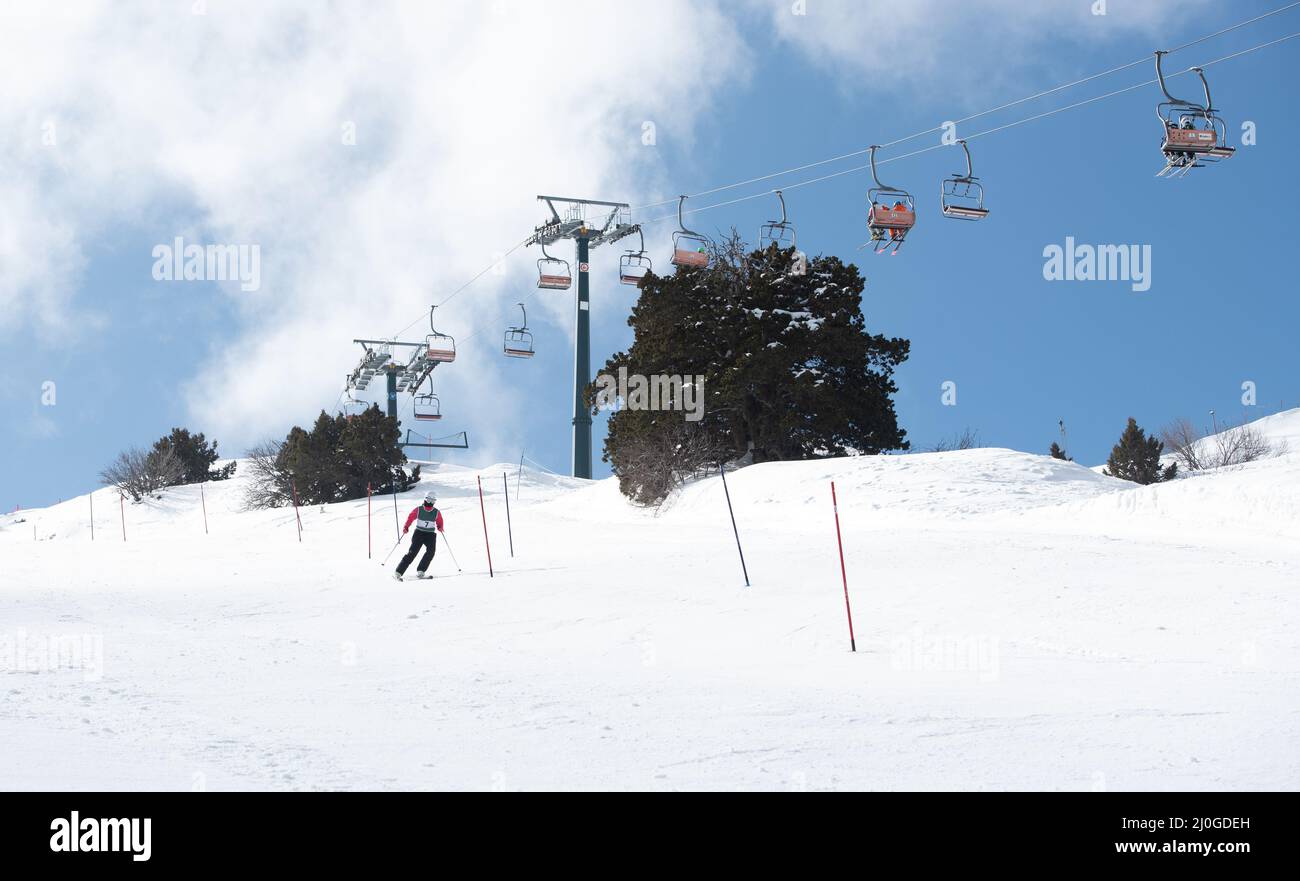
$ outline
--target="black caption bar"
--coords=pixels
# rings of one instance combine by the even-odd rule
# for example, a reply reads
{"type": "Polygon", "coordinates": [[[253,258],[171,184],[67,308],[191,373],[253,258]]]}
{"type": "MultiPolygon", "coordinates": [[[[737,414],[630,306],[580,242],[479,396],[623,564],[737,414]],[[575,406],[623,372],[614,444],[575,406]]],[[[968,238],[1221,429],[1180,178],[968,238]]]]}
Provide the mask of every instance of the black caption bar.
{"type": "Polygon", "coordinates": [[[605,860],[678,863],[689,849],[692,866],[703,860],[735,867],[829,856],[828,846],[850,863],[875,864],[883,857],[924,858],[926,867],[1166,864],[1182,866],[1193,860],[1225,869],[1256,856],[1275,859],[1290,856],[1295,794],[1024,794],[1008,793],[730,794],[567,794],[557,806],[543,803],[556,795],[365,793],[12,794],[0,795],[0,841],[7,867],[149,870],[153,868],[326,868],[404,866],[420,854],[482,861],[496,870],[515,864],[537,870],[556,864],[613,868],[605,860]]]}

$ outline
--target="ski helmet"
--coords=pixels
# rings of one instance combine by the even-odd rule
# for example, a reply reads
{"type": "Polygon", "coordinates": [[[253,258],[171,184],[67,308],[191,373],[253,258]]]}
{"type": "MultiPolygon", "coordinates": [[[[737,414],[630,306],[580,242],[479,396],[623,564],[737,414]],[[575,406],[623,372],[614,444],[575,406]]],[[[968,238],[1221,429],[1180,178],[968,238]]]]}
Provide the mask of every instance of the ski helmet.
{"type": "Polygon", "coordinates": [[[431,491],[426,493],[423,500],[426,505],[431,505],[435,503],[436,497],[434,493],[431,491]]]}

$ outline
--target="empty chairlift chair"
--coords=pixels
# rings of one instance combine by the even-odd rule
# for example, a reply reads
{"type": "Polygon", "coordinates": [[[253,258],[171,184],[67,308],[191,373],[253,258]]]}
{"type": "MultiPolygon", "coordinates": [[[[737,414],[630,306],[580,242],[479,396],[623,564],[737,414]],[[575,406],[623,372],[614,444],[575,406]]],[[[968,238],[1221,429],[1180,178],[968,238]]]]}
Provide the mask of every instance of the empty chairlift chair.
{"type": "Polygon", "coordinates": [[[366,402],[355,399],[349,392],[346,396],[342,404],[342,413],[347,421],[351,421],[355,418],[364,414],[369,406],[366,402]]]}
{"type": "Polygon", "coordinates": [[[542,289],[563,290],[570,289],[572,282],[571,271],[568,262],[562,259],[550,257],[545,250],[545,244],[541,245],[543,257],[537,261],[539,277],[537,287],[542,289]]]}
{"type": "Polygon", "coordinates": [[[430,318],[431,333],[426,336],[426,351],[425,356],[428,361],[439,363],[454,362],[456,355],[455,342],[453,337],[447,334],[439,333],[434,326],[433,313],[435,307],[431,307],[430,318]]]}
{"type": "Polygon", "coordinates": [[[621,257],[619,277],[622,284],[631,285],[640,287],[648,276],[653,272],[652,262],[646,253],[643,233],[638,225],[638,233],[640,237],[641,246],[639,250],[629,250],[621,257]]]}
{"type": "Polygon", "coordinates": [[[773,190],[779,201],[781,210],[781,220],[773,220],[761,225],[759,236],[759,244],[761,249],[765,250],[774,244],[780,249],[797,248],[795,230],[793,224],[789,222],[782,190],[773,190]]]}
{"type": "Polygon", "coordinates": [[[710,261],[709,247],[710,243],[708,238],[685,227],[683,221],[683,206],[687,196],[683,195],[679,197],[679,230],[673,233],[673,254],[670,262],[677,267],[700,268],[707,268],[710,261]]]}
{"type": "Polygon", "coordinates": [[[876,170],[875,154],[878,146],[873,144],[870,148],[871,171],[875,185],[868,193],[870,202],[868,224],[874,253],[884,253],[887,249],[892,256],[897,253],[908,233],[916,223],[915,201],[907,191],[884,184],[879,179],[876,170]]]}
{"type": "Polygon", "coordinates": [[[439,397],[431,391],[429,393],[415,395],[413,401],[413,409],[415,418],[420,421],[437,421],[441,419],[440,404],[439,397]]]}
{"type": "Polygon", "coordinates": [[[504,342],[504,353],[507,357],[518,358],[531,358],[535,355],[533,337],[527,326],[526,310],[523,303],[519,303],[523,316],[523,321],[521,325],[516,327],[508,327],[505,333],[504,342]]]}
{"type": "Polygon", "coordinates": [[[1215,112],[1204,72],[1200,67],[1190,68],[1201,80],[1205,97],[1204,105],[1175,98],[1168,91],[1162,69],[1161,58],[1167,52],[1159,50],[1155,53],[1158,82],[1166,100],[1158,105],[1157,112],[1162,128],[1161,150],[1166,163],[1156,176],[1183,177],[1194,168],[1232,157],[1236,149],[1227,145],[1226,124],[1215,112]]]}
{"type": "Polygon", "coordinates": [[[990,212],[984,207],[983,188],[973,174],[972,159],[965,139],[957,141],[965,152],[967,167],[965,175],[958,173],[943,181],[941,187],[941,207],[943,215],[950,218],[968,220],[983,220],[990,212]]]}

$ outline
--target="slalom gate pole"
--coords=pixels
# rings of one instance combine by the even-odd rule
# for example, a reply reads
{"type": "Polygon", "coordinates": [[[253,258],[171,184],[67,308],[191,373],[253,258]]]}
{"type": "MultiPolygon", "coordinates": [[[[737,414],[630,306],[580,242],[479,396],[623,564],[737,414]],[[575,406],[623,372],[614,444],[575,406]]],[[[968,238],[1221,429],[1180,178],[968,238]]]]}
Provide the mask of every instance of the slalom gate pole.
{"type": "Polygon", "coordinates": [[[399,543],[402,535],[400,521],[400,517],[398,511],[397,488],[397,482],[394,478],[393,489],[393,497],[395,524],[395,528],[397,532],[399,543]]]}
{"type": "Polygon", "coordinates": [[[844,559],[836,493],[834,481],[831,482],[833,506],[842,575],[851,646],[851,651],[856,652],[856,647],[854,635],[844,559]]]}
{"type": "Polygon", "coordinates": [[[391,557],[394,551],[401,545],[402,541],[400,535],[398,539],[385,557],[380,566],[386,566],[386,564],[391,557]]]}
{"type": "Polygon", "coordinates": [[[302,540],[302,526],[299,511],[299,503],[296,491],[296,481],[291,481],[291,485],[298,531],[298,537],[300,544],[302,540]]]}
{"type": "Polygon", "coordinates": [[[503,471],[503,484],[505,491],[505,502],[507,517],[509,543],[511,559],[513,557],[513,543],[511,519],[508,496],[508,481],[506,473],[503,471]]]}
{"type": "Polygon", "coordinates": [[[485,542],[489,567],[490,578],[494,578],[494,573],[490,553],[490,543],[486,523],[485,508],[480,475],[477,479],[480,500],[481,514],[483,523],[485,542]]]}
{"type": "Polygon", "coordinates": [[[521,449],[521,456],[518,474],[517,473],[516,494],[517,502],[519,499],[519,495],[521,488],[522,469],[524,461],[524,451],[521,449]]]}
{"type": "Polygon", "coordinates": [[[203,512],[204,525],[205,529],[205,535],[209,535],[208,524],[206,514],[205,491],[202,483],[200,483],[201,499],[201,504],[203,512]]]}
{"type": "Polygon", "coordinates": [[[372,504],[371,500],[372,496],[372,485],[368,482],[367,489],[367,528],[368,536],[367,540],[368,548],[368,559],[372,559],[373,555],[371,522],[372,518],[371,514],[372,504]]]}
{"type": "Polygon", "coordinates": [[[91,540],[94,541],[94,522],[93,499],[93,490],[88,496],[90,504],[90,526],[91,540]]]}
{"type": "Polygon", "coordinates": [[[453,563],[460,573],[462,570],[457,561],[453,552],[445,531],[442,534],[442,539],[447,548],[449,554],[451,555],[453,563]]]}
{"type": "Polygon", "coordinates": [[[126,536],[124,518],[124,494],[119,490],[120,512],[120,516],[121,520],[123,541],[126,542],[126,536]]]}
{"type": "Polygon", "coordinates": [[[725,478],[725,467],[720,460],[719,466],[732,524],[735,536],[746,587],[750,587],[750,582],[748,577],[742,549],[734,516],[734,510],[730,499],[729,492],[725,478]]]}

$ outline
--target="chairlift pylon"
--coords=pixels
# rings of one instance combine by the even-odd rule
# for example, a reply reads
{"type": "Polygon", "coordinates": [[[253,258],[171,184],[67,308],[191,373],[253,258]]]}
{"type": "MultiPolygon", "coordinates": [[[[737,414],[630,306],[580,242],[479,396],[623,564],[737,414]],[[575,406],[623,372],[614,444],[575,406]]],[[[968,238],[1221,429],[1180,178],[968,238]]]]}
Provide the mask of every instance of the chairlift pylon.
{"type": "Polygon", "coordinates": [[[505,333],[504,342],[504,353],[507,357],[520,358],[532,358],[535,353],[532,332],[528,329],[525,305],[521,302],[517,304],[523,313],[523,320],[521,325],[516,327],[508,327],[505,333]]]}
{"type": "Polygon", "coordinates": [[[868,223],[874,253],[884,253],[887,249],[892,256],[897,253],[905,238],[916,222],[915,201],[907,191],[882,183],[877,175],[875,155],[880,146],[873,144],[870,148],[870,167],[875,186],[868,191],[869,203],[868,223]]]}
{"type": "Polygon", "coordinates": [[[966,140],[960,138],[956,143],[960,145],[965,153],[967,167],[965,175],[957,173],[941,182],[941,208],[944,216],[956,219],[971,220],[983,220],[990,212],[984,207],[982,186],[973,174],[973,166],[970,152],[966,140]]]}
{"type": "Polygon", "coordinates": [[[545,250],[545,244],[540,244],[543,257],[538,259],[537,264],[539,276],[537,287],[542,289],[561,290],[566,290],[570,288],[572,283],[571,269],[569,263],[563,259],[551,257],[545,250]]]}
{"type": "Polygon", "coordinates": [[[679,229],[673,233],[673,254],[670,262],[676,266],[694,268],[707,268],[710,261],[710,242],[708,238],[685,227],[683,219],[683,207],[688,196],[680,195],[678,209],[679,229]]]}
{"type": "Polygon", "coordinates": [[[1206,103],[1201,104],[1176,98],[1168,91],[1162,68],[1162,59],[1167,50],[1156,50],[1155,57],[1158,83],[1166,100],[1157,105],[1157,115],[1161,122],[1163,134],[1160,149],[1167,163],[1156,175],[1171,178],[1184,176],[1192,169],[1228,158],[1235,154],[1235,148],[1227,145],[1226,123],[1215,112],[1206,78],[1201,67],[1189,68],[1201,79],[1206,103]]]}
{"type": "Polygon", "coordinates": [[[620,266],[619,275],[621,283],[629,285],[641,286],[647,276],[653,273],[653,265],[651,259],[646,253],[643,231],[638,224],[637,231],[641,242],[639,250],[628,250],[620,259],[620,266]]]}
{"type": "Polygon", "coordinates": [[[772,191],[779,201],[781,212],[780,220],[771,220],[760,227],[759,239],[760,249],[765,250],[774,243],[781,250],[788,248],[797,248],[795,228],[789,220],[782,190],[778,189],[772,191]]]}
{"type": "Polygon", "coordinates": [[[434,325],[434,317],[435,306],[431,306],[430,313],[430,323],[431,333],[426,336],[426,352],[425,356],[428,361],[439,363],[454,362],[456,355],[454,338],[449,335],[438,332],[434,325]]]}

